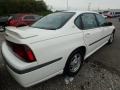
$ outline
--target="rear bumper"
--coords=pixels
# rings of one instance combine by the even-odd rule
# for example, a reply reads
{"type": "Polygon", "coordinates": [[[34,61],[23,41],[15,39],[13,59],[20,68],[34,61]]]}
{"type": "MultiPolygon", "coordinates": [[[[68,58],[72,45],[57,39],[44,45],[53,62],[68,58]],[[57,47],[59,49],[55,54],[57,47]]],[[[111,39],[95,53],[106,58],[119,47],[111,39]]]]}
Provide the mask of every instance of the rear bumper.
{"type": "MultiPolygon", "coordinates": [[[[31,67],[27,69],[21,70],[15,68],[15,67],[12,66],[11,64],[9,64],[3,55],[3,54],[2,54],[2,57],[3,57],[5,63],[11,70],[14,71],[15,73],[17,73],[17,74],[25,74],[25,73],[28,73],[46,66],[55,62],[56,62],[62,59],[62,58],[60,58],[53,60],[52,61],[39,65],[33,67],[31,67]]],[[[2,53],[2,52],[1,52],[2,53]]]]}
{"type": "Polygon", "coordinates": [[[63,59],[61,58],[60,58],[53,60],[50,62],[48,62],[44,64],[39,65],[35,65],[31,67],[29,67],[28,69],[27,64],[26,65],[26,66],[27,68],[23,67],[23,66],[25,66],[25,64],[22,65],[19,59],[18,61],[20,62],[16,62],[17,60],[17,58],[15,58],[15,56],[11,54],[8,48],[7,48],[5,43],[3,43],[2,46],[2,54],[6,64],[6,66],[8,70],[13,77],[14,79],[15,77],[16,81],[24,87],[28,87],[43,81],[48,79],[54,76],[62,73],[62,70],[57,71],[56,67],[55,69],[56,65],[60,64],[59,60],[63,59]],[[16,67],[15,65],[14,63],[16,63],[16,67]]]}
{"type": "Polygon", "coordinates": [[[38,83],[40,83],[53,77],[59,74],[62,74],[63,70],[60,71],[50,75],[47,74],[48,70],[44,68],[36,70],[35,71],[24,74],[18,74],[13,71],[10,67],[6,65],[7,68],[12,77],[22,86],[25,87],[29,87],[38,83]]]}

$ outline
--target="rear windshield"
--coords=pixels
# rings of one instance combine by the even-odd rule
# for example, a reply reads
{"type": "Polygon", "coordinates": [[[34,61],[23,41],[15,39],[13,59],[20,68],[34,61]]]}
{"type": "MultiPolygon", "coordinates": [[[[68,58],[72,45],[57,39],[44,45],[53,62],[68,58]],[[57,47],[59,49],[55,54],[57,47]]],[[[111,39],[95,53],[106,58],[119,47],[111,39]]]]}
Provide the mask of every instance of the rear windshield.
{"type": "Polygon", "coordinates": [[[65,23],[75,14],[72,12],[56,12],[58,13],[53,13],[46,16],[41,19],[32,25],[31,27],[43,29],[54,30],[61,28],[64,24],[65,26],[65,23]]]}

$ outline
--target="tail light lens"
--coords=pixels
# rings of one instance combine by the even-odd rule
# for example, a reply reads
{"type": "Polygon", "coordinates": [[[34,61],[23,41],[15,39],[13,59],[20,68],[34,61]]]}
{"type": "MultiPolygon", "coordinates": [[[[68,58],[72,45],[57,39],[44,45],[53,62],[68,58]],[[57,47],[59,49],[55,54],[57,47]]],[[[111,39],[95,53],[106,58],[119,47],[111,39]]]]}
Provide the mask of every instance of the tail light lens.
{"type": "Polygon", "coordinates": [[[22,44],[18,44],[8,41],[7,42],[8,46],[10,47],[16,56],[22,60],[26,61],[27,62],[32,62],[36,61],[36,59],[31,49],[26,45],[22,44]]]}

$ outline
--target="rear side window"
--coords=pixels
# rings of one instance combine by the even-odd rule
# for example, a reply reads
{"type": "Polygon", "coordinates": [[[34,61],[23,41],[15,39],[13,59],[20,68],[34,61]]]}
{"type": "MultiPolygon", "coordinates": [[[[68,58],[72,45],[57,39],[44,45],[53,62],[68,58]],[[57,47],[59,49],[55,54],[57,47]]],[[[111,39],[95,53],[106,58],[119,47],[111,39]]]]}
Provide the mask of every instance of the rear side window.
{"type": "Polygon", "coordinates": [[[107,21],[106,20],[102,15],[96,14],[96,17],[98,21],[99,25],[100,26],[104,26],[104,25],[107,21]]]}
{"type": "Polygon", "coordinates": [[[76,26],[80,29],[82,29],[82,25],[81,18],[79,15],[75,20],[75,22],[74,22],[76,26]]]}
{"type": "Polygon", "coordinates": [[[94,14],[90,13],[84,13],[86,14],[82,14],[81,19],[82,17],[83,29],[90,29],[98,27],[98,25],[94,14]]]}
{"type": "Polygon", "coordinates": [[[46,16],[42,18],[38,21],[32,25],[32,27],[37,28],[43,29],[54,30],[61,28],[64,24],[65,26],[65,23],[75,14],[72,12],[55,12],[57,13],[53,13],[46,16]]]}

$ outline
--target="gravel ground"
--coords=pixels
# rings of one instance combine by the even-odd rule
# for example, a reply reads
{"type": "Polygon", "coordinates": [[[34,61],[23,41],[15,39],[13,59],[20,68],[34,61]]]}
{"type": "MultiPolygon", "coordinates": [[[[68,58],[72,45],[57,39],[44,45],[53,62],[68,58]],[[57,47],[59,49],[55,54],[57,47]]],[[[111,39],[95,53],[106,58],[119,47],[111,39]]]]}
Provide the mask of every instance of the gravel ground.
{"type": "Polygon", "coordinates": [[[24,88],[22,87],[17,83],[16,82],[9,74],[4,67],[4,65],[0,66],[0,68],[3,68],[1,69],[0,70],[1,75],[0,78],[0,90],[17,90],[15,89],[24,90],[39,90],[37,89],[42,90],[120,90],[120,77],[117,75],[106,70],[107,69],[102,68],[102,65],[98,65],[95,63],[87,62],[82,68],[79,73],[71,83],[67,84],[65,84],[64,77],[61,75],[55,77],[44,82],[28,88],[24,88]]]}
{"type": "MultiPolygon", "coordinates": [[[[75,76],[74,80],[70,83],[69,84],[65,84],[64,77],[61,75],[57,76],[42,83],[40,83],[34,86],[28,88],[24,88],[19,85],[9,74],[6,69],[3,63],[3,60],[0,54],[0,90],[120,90],[120,65],[119,67],[120,61],[120,32],[119,27],[120,29],[120,24],[118,21],[118,19],[113,19],[112,21],[116,26],[117,29],[115,41],[112,45],[106,45],[90,57],[87,60],[81,69],[77,76],[75,76]]],[[[0,35],[0,44],[4,39],[3,35],[1,32],[0,35]]]]}

